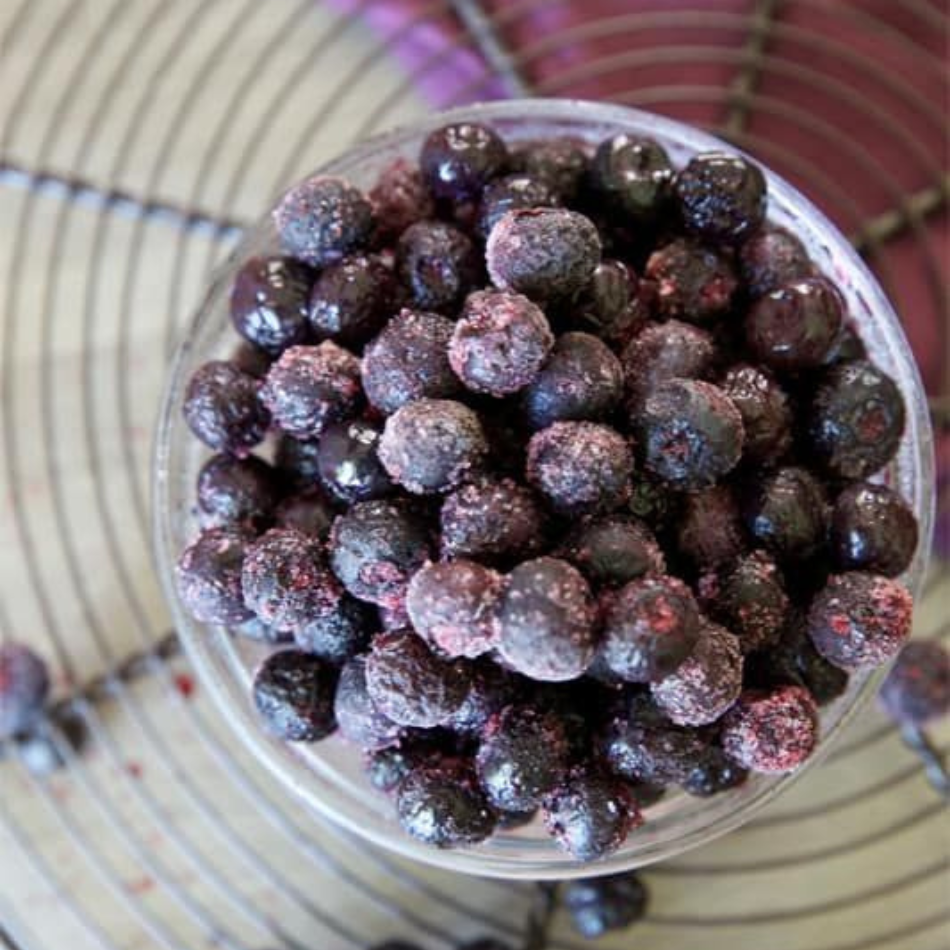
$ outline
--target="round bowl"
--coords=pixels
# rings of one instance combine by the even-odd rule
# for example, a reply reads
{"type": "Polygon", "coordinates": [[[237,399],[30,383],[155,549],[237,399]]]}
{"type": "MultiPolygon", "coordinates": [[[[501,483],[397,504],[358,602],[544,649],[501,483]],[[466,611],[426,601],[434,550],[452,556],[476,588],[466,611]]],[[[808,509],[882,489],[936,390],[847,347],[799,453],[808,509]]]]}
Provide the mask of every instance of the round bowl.
{"type": "MultiPolygon", "coordinates": [[[[314,817],[325,817],[367,839],[410,858],[455,871],[506,878],[555,879],[621,871],[665,859],[737,828],[817,763],[865,701],[875,693],[885,670],[855,674],[845,695],[822,711],[822,743],[806,767],[789,776],[753,775],[744,786],[706,800],[672,792],[647,811],[647,820],[616,853],[591,866],[564,854],[537,824],[496,834],[489,841],[468,849],[438,850],[409,838],[397,824],[391,800],[371,788],[361,772],[359,751],[336,737],[314,744],[289,744],[272,738],[262,729],[249,694],[253,670],[270,647],[194,621],[179,603],[174,581],[174,561],[196,531],[193,509],[195,479],[207,451],[189,432],[182,417],[183,392],[193,371],[207,359],[227,357],[237,341],[228,316],[228,294],[237,266],[249,256],[276,251],[278,243],[269,212],[250,228],[216,274],[175,355],[161,412],[154,465],[154,526],[159,570],[181,639],[202,680],[241,740],[314,817]]],[[[898,456],[880,477],[898,489],[911,504],[920,522],[920,545],[903,580],[914,594],[919,593],[931,539],[933,494],[932,439],[926,403],[917,369],[896,315],[871,273],[846,240],[810,202],[776,175],[763,168],[769,182],[769,220],[788,227],[802,239],[817,266],[840,286],[872,359],[896,379],[907,401],[907,425],[898,456]]],[[[415,158],[425,135],[449,121],[477,121],[492,124],[509,141],[560,135],[577,136],[593,144],[620,131],[648,135],[663,144],[678,167],[695,153],[712,149],[738,150],[695,128],[641,111],[593,102],[533,99],[476,105],[438,114],[358,145],[316,171],[344,177],[368,189],[381,169],[398,156],[415,158]]]]}

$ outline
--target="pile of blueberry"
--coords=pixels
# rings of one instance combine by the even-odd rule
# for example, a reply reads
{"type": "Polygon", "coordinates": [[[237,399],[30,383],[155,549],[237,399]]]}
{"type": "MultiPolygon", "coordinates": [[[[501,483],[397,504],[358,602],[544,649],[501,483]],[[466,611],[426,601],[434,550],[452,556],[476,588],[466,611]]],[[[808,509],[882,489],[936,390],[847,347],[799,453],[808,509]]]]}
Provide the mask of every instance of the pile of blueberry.
{"type": "Polygon", "coordinates": [[[439,847],[471,844],[540,815],[557,843],[581,860],[596,860],[618,848],[668,787],[707,797],[742,784],[749,772],[792,772],[812,754],[818,740],[818,707],[843,693],[851,671],[887,662],[910,633],[912,599],[897,581],[918,545],[915,515],[893,490],[867,480],[894,458],[904,429],[905,406],[895,381],[869,360],[834,283],[815,269],[798,237],[766,222],[766,182],[758,167],[736,154],[700,153],[679,170],[652,140],[619,134],[593,149],[569,138],[507,145],[490,127],[457,123],[429,134],[417,163],[396,160],[367,195],[339,178],[313,177],[288,192],[272,215],[283,253],[245,261],[234,280],[230,316],[244,341],[231,360],[201,365],[189,383],[183,411],[193,433],[215,452],[197,479],[197,511],[203,530],[179,558],[180,598],[196,619],[283,646],[262,662],[253,684],[254,702],[269,730],[290,741],[317,741],[336,731],[363,750],[370,783],[394,797],[400,822],[409,834],[439,847]],[[248,453],[273,435],[272,462],[248,453]]]}

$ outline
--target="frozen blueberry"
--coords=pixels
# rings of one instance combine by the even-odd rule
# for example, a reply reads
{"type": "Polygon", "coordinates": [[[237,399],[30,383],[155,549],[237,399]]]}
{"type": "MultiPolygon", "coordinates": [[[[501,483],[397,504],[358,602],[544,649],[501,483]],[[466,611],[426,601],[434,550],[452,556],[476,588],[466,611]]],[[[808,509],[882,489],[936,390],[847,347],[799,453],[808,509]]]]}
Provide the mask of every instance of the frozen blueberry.
{"type": "Polygon", "coordinates": [[[808,615],[808,631],[813,643],[821,655],[838,667],[848,670],[879,666],[896,656],[910,634],[913,608],[911,596],[904,587],[889,578],[864,572],[849,572],[831,577],[825,587],[813,600],[808,615]]]}
{"type": "Polygon", "coordinates": [[[664,556],[649,528],[635,519],[620,514],[593,520],[582,525],[567,537],[561,547],[562,555],[581,570],[594,585],[619,586],[646,574],[664,573],[665,567],[664,556]]]}
{"type": "Polygon", "coordinates": [[[428,564],[415,574],[409,585],[406,603],[412,625],[416,632],[448,657],[476,657],[494,648],[499,636],[498,607],[503,581],[500,574],[473,561],[460,559],[452,561],[428,564]]]}
{"type": "Polygon", "coordinates": [[[570,138],[557,138],[522,143],[512,152],[512,165],[522,172],[545,181],[562,203],[569,203],[576,198],[587,171],[589,163],[585,142],[570,138]]]}
{"type": "Polygon", "coordinates": [[[602,142],[598,147],[591,165],[591,182],[603,202],[620,213],[625,221],[631,219],[636,223],[651,223],[660,215],[670,197],[674,174],[674,170],[666,151],[656,142],[651,139],[624,134],[619,134],[602,142]]]}
{"type": "Polygon", "coordinates": [[[380,426],[365,420],[351,420],[327,426],[320,438],[317,453],[317,466],[322,484],[337,501],[347,504],[383,497],[393,491],[393,486],[377,455],[381,434],[380,426]]]}
{"type": "Polygon", "coordinates": [[[768,691],[745,691],[724,719],[721,737],[723,750],[732,760],[750,771],[765,773],[787,773],[795,770],[813,753],[818,740],[818,713],[813,699],[807,690],[799,686],[784,686],[768,691]]]}
{"type": "Polygon", "coordinates": [[[341,670],[334,703],[334,712],[340,732],[348,740],[368,752],[374,751],[394,745],[400,739],[402,728],[381,712],[368,692],[366,676],[366,656],[353,656],[341,670]]]}
{"type": "Polygon", "coordinates": [[[623,346],[638,332],[642,329],[651,311],[645,300],[644,285],[630,266],[618,260],[609,259],[603,261],[596,267],[589,283],[570,304],[571,323],[615,346],[623,346]]]}
{"type": "Polygon", "coordinates": [[[448,349],[448,356],[452,368],[467,389],[499,397],[519,391],[535,380],[553,348],[555,340],[547,320],[541,310],[527,298],[518,294],[495,291],[480,291],[470,295],[465,303],[461,318],[455,326],[448,349]]]}
{"type": "Polygon", "coordinates": [[[882,686],[878,699],[886,712],[897,722],[921,725],[938,720],[950,713],[950,654],[942,643],[936,640],[909,642],[902,650],[882,686]]]}
{"type": "Polygon", "coordinates": [[[314,440],[304,440],[281,434],[278,438],[275,451],[274,464],[283,482],[289,487],[297,491],[308,491],[316,488],[320,482],[317,462],[318,442],[314,440]]]}
{"type": "Polygon", "coordinates": [[[738,243],[754,232],[764,220],[766,208],[766,181],[760,169],[741,156],[707,151],[694,156],[676,176],[674,189],[682,219],[688,230],[706,239],[717,242],[738,243]]]}
{"type": "Polygon", "coordinates": [[[255,674],[252,689],[255,705],[265,725],[275,736],[288,741],[316,741],[332,733],[336,727],[333,708],[337,681],[337,672],[334,667],[303,651],[290,649],[276,652],[265,659],[255,674]]]}
{"type": "Polygon", "coordinates": [[[232,351],[228,361],[248,375],[259,380],[264,378],[275,357],[274,355],[243,339],[232,351]]]}
{"type": "Polygon", "coordinates": [[[482,193],[476,226],[477,232],[486,240],[492,228],[503,215],[512,210],[554,206],[560,203],[558,196],[543,179],[519,173],[496,179],[488,184],[482,193]]]}
{"type": "Polygon", "coordinates": [[[418,166],[403,158],[397,158],[382,171],[378,180],[368,194],[375,211],[378,234],[384,240],[393,240],[414,223],[432,217],[435,212],[435,206],[418,166]]]}
{"type": "Polygon", "coordinates": [[[271,466],[256,456],[238,459],[225,455],[217,455],[208,460],[199,473],[197,487],[197,498],[203,526],[218,527],[228,524],[246,524],[257,527],[266,524],[272,515],[278,494],[275,474],[271,466]]]}
{"type": "Polygon", "coordinates": [[[605,857],[621,846],[631,831],[642,823],[642,817],[633,798],[623,783],[612,777],[579,766],[551,793],[545,798],[542,808],[545,827],[562,849],[581,861],[592,861],[605,857]]]}
{"type": "Polygon", "coordinates": [[[651,253],[646,265],[645,276],[657,284],[657,306],[661,317],[681,319],[702,324],[708,323],[729,311],[739,281],[732,260],[719,250],[687,238],[679,238],[651,253]]]}
{"type": "Polygon", "coordinates": [[[414,735],[412,730],[403,730],[403,736],[396,744],[368,752],[364,759],[364,768],[370,782],[377,790],[388,793],[396,791],[404,779],[414,770],[437,755],[437,750],[432,740],[421,738],[430,734],[419,731],[414,735]]]}
{"type": "Polygon", "coordinates": [[[558,422],[533,435],[528,446],[527,479],[558,513],[569,515],[612,511],[624,503],[630,497],[630,484],[633,471],[633,457],[628,441],[611,427],[589,422],[558,422]]]}
{"type": "Polygon", "coordinates": [[[313,489],[286,497],[274,510],[274,521],[276,527],[295,529],[320,540],[325,540],[328,536],[335,513],[331,505],[320,490],[313,489]]]}
{"type": "Polygon", "coordinates": [[[41,715],[49,690],[49,677],[45,662],[29,647],[22,643],[8,642],[0,644],[0,740],[8,739],[27,730],[41,715]]]}
{"type": "Polygon", "coordinates": [[[366,674],[369,693],[379,710],[399,725],[430,728],[447,722],[465,699],[469,682],[461,665],[437,657],[417,634],[410,631],[394,631],[377,634],[366,662],[366,674]]]}
{"type": "Polygon", "coordinates": [[[486,184],[504,170],[508,160],[507,149],[502,139],[488,126],[476,123],[456,123],[434,130],[423,143],[420,158],[421,172],[430,192],[438,199],[460,202],[477,198],[486,184]]]}
{"type": "Polygon", "coordinates": [[[658,706],[676,725],[701,726],[717,721],[737,699],[743,685],[743,658],[738,638],[723,627],[704,620],[700,626],[700,637],[691,654],[669,675],[651,685],[651,692],[658,706]]]}
{"type": "Polygon", "coordinates": [[[751,496],[746,514],[748,528],[758,541],[778,557],[793,560],[804,560],[812,556],[822,548],[826,541],[828,518],[828,503],[823,485],[808,470],[798,467],[785,467],[763,477],[751,496]]]}
{"type": "Polygon", "coordinates": [[[252,615],[248,620],[229,628],[232,634],[243,637],[249,640],[272,645],[290,643],[293,639],[292,633],[285,631],[279,631],[262,622],[252,615]]]}
{"type": "Polygon", "coordinates": [[[829,473],[837,478],[852,479],[866,478],[887,464],[897,452],[905,423],[905,404],[899,389],[891,378],[870,362],[856,361],[833,367],[817,390],[813,403],[810,424],[810,437],[813,450],[829,473]]]}
{"type": "Polygon", "coordinates": [[[705,377],[710,373],[715,353],[713,338],[708,332],[693,325],[674,320],[663,323],[649,323],[627,343],[621,356],[626,389],[632,408],[636,409],[658,384],[673,378],[688,379],[705,377]]]}
{"type": "Polygon", "coordinates": [[[563,208],[538,208],[509,211],[493,227],[486,244],[486,264],[493,284],[500,289],[514,291],[535,300],[563,300],[580,291],[587,285],[601,259],[601,244],[596,225],[583,215],[563,208]]]}
{"type": "Polygon", "coordinates": [[[479,280],[481,268],[478,252],[470,238],[457,228],[444,222],[422,221],[410,226],[400,237],[396,249],[396,269],[400,278],[411,293],[414,304],[420,308],[439,311],[454,310],[479,280]]]}
{"type": "Polygon", "coordinates": [[[502,657],[513,669],[530,678],[543,681],[559,681],[575,679],[583,674],[593,657],[595,646],[595,614],[588,586],[582,575],[565,561],[548,556],[519,564],[509,575],[499,612],[501,628],[499,646],[502,657]]]}
{"type": "Polygon", "coordinates": [[[693,491],[710,486],[735,467],[740,458],[744,436],[740,412],[720,388],[701,380],[671,379],[658,385],[647,398],[635,419],[646,468],[655,475],[677,488],[693,491]]]}
{"type": "Polygon", "coordinates": [[[651,527],[655,532],[667,528],[671,520],[678,512],[678,494],[665,483],[642,472],[634,480],[631,496],[627,506],[630,513],[651,527]]]}
{"type": "Polygon", "coordinates": [[[627,682],[652,682],[669,675],[695,650],[700,633],[699,615],[695,601],[687,586],[679,579],[669,576],[647,576],[630,582],[618,591],[616,597],[610,600],[605,616],[602,654],[609,668],[627,682]]]}
{"type": "Polygon", "coordinates": [[[710,488],[686,494],[682,500],[674,528],[678,551],[697,567],[702,568],[714,567],[732,560],[749,547],[739,504],[732,488],[725,484],[718,484],[710,488]]]}
{"type": "Polygon", "coordinates": [[[338,517],[332,527],[329,547],[331,564],[335,574],[351,594],[359,599],[390,608],[398,607],[404,603],[406,588],[411,577],[426,561],[430,555],[429,538],[425,524],[403,503],[379,501],[357,503],[346,513],[338,517]]]}
{"type": "Polygon", "coordinates": [[[318,437],[329,423],[341,420],[357,412],[362,405],[363,395],[360,380],[360,361],[356,356],[332,342],[326,341],[316,346],[296,346],[286,349],[269,370],[261,394],[261,400],[270,411],[277,425],[286,433],[301,440],[318,437]]]}
{"type": "Polygon", "coordinates": [[[248,546],[241,573],[241,580],[245,605],[266,623],[280,630],[293,630],[336,608],[342,594],[339,585],[326,566],[319,541],[293,529],[274,528],[248,546]]]}
{"type": "Polygon", "coordinates": [[[465,700],[453,714],[448,726],[457,733],[466,736],[479,736],[490,720],[508,706],[524,698],[529,682],[504,669],[491,659],[486,657],[469,664],[469,688],[465,700]]]}
{"type": "Polygon", "coordinates": [[[812,277],[785,284],[756,300],[746,315],[745,330],[747,346],[756,359],[778,371],[791,372],[817,368],[826,362],[838,338],[842,327],[844,304],[839,291],[823,277],[812,277]]]}
{"type": "Polygon", "coordinates": [[[534,430],[543,429],[557,421],[576,420],[602,420],[612,412],[622,399],[624,383],[623,369],[618,359],[608,347],[596,337],[585,333],[568,332],[558,338],[547,362],[537,377],[522,393],[524,414],[530,428],[534,430]]]}
{"type": "Polygon", "coordinates": [[[183,407],[184,417],[193,434],[212,450],[242,457],[263,439],[270,422],[270,414],[258,397],[259,382],[229,361],[210,361],[199,367],[191,378],[186,389],[183,407]]]}
{"type": "Polygon", "coordinates": [[[544,539],[546,519],[531,491],[510,479],[479,478],[463,486],[446,496],[441,509],[441,550],[443,557],[470,557],[489,562],[534,554],[540,549],[544,539]]]}
{"type": "Polygon", "coordinates": [[[648,901],[648,892],[638,875],[631,871],[618,874],[566,881],[562,886],[560,894],[562,902],[570,917],[575,930],[588,940],[593,940],[609,932],[626,928],[644,916],[648,901]]]}
{"type": "Polygon", "coordinates": [[[428,844],[443,848],[478,843],[491,835],[497,823],[497,817],[478,785],[473,769],[464,761],[448,759],[436,764],[423,765],[411,771],[398,788],[397,811],[400,824],[407,833],[428,844]]]}
{"type": "Polygon", "coordinates": [[[324,267],[361,248],[368,241],[374,226],[373,210],[369,202],[361,192],[340,178],[321,176],[315,176],[296,185],[286,193],[273,213],[273,218],[283,249],[292,256],[314,267],[324,267]]]}
{"type": "Polygon", "coordinates": [[[856,328],[851,321],[846,321],[836,342],[826,360],[826,365],[832,365],[838,363],[867,360],[868,356],[867,349],[856,328]]]}
{"type": "Polygon", "coordinates": [[[308,317],[311,328],[318,339],[331,339],[349,346],[360,346],[379,331],[392,311],[396,292],[395,281],[390,271],[377,256],[357,255],[345,259],[324,269],[313,287],[309,300],[308,317]]]}
{"type": "Polygon", "coordinates": [[[918,538],[918,526],[913,511],[898,493],[883,485],[862,482],[850,486],[840,493],[835,501],[831,523],[831,545],[837,567],[842,570],[865,570],[894,577],[907,569],[917,548],[918,538]]]}
{"type": "Polygon", "coordinates": [[[294,630],[293,635],[297,646],[330,663],[341,665],[360,652],[368,645],[370,635],[374,628],[374,617],[369,606],[344,594],[331,608],[316,615],[310,621],[294,630]]]}
{"type": "Polygon", "coordinates": [[[765,225],[749,237],[739,248],[737,258],[741,275],[750,296],[756,298],[772,292],[781,286],[812,276],[813,267],[806,250],[800,240],[786,229],[770,225],[765,225]]]}
{"type": "Polygon", "coordinates": [[[792,443],[792,414],[787,395],[768,372],[758,367],[747,364],[739,364],[729,369],[719,385],[739,411],[742,418],[745,435],[743,446],[743,459],[748,462],[769,464],[776,461],[786,454],[792,443]]]}
{"type": "Polygon", "coordinates": [[[252,618],[252,613],[244,604],[241,583],[242,566],[252,538],[245,529],[235,526],[206,529],[181,553],[176,568],[176,581],[178,593],[184,606],[195,619],[203,623],[235,625],[252,618]]]}
{"type": "Polygon", "coordinates": [[[255,257],[245,262],[236,275],[230,298],[231,320],[237,332],[249,342],[269,353],[278,353],[289,346],[304,342],[307,335],[308,299],[315,275],[312,269],[301,262],[288,257],[255,257]]]}
{"type": "Polygon", "coordinates": [[[437,398],[450,398],[461,392],[462,388],[449,363],[448,346],[456,324],[446,318],[436,314],[402,310],[365,349],[362,362],[362,381],[368,399],[375,408],[387,414],[394,412],[407,403],[424,397],[437,398]]]}
{"type": "Polygon", "coordinates": [[[531,706],[510,706],[488,722],[476,758],[477,772],[482,788],[493,806],[504,811],[524,812],[538,807],[544,795],[552,791],[566,771],[568,746],[563,724],[553,713],[541,711],[531,706]]]}
{"type": "Polygon", "coordinates": [[[703,798],[710,797],[740,786],[748,779],[748,771],[731,760],[718,746],[710,746],[704,752],[701,758],[682,783],[682,787],[688,794],[703,798]]]}

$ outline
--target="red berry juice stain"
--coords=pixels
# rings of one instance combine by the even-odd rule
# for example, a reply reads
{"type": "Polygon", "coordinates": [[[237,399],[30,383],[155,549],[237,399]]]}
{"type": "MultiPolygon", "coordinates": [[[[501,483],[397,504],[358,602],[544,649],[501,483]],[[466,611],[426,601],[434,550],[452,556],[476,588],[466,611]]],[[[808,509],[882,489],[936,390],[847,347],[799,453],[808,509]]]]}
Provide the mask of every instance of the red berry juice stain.
{"type": "Polygon", "coordinates": [[[174,675],[174,683],[175,687],[181,696],[187,699],[191,697],[195,690],[195,683],[192,677],[186,673],[178,673],[174,675]]]}

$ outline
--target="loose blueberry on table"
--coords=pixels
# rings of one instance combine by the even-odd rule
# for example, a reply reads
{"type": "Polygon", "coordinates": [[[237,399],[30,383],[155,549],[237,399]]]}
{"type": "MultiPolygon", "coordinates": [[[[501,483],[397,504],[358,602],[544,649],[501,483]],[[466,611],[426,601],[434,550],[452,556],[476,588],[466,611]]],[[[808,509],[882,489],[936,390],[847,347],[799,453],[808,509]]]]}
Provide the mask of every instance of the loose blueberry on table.
{"type": "MultiPolygon", "coordinates": [[[[819,742],[819,707],[844,692],[850,672],[890,661],[909,635],[912,604],[898,577],[914,559],[918,528],[909,504],[873,478],[893,459],[903,434],[905,407],[897,384],[867,358],[838,287],[812,264],[798,236],[768,222],[766,178],[747,158],[721,153],[698,154],[678,171],[657,142],[621,134],[593,147],[572,139],[507,143],[492,128],[465,122],[435,130],[415,163],[403,157],[384,170],[368,194],[338,178],[315,176],[290,189],[273,214],[280,247],[239,267],[231,299],[232,321],[243,340],[239,358],[199,366],[187,389],[183,413],[195,435],[216,453],[198,478],[197,505],[202,529],[176,565],[181,602],[196,619],[246,635],[256,621],[293,639],[293,648],[275,647],[254,678],[253,697],[268,729],[289,741],[315,741],[335,731],[362,749],[369,785],[391,795],[404,831],[436,847],[469,846],[538,817],[560,846],[580,861],[597,861],[622,846],[667,788],[706,798],[738,787],[753,773],[785,773],[802,766],[819,742]]],[[[572,885],[564,899],[581,933],[596,935],[642,914],[643,893],[633,878],[572,885]]],[[[906,657],[884,697],[897,716],[922,720],[946,695],[946,668],[935,674],[923,649],[906,657]]]]}

